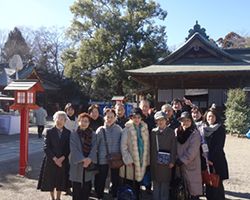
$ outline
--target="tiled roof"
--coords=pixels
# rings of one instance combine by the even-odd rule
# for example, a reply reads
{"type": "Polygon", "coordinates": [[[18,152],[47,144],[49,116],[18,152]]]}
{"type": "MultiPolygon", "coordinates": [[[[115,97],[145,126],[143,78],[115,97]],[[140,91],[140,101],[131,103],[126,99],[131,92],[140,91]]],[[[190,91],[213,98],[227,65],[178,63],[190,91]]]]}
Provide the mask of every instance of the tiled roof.
{"type": "Polygon", "coordinates": [[[250,65],[152,65],[150,66],[133,70],[127,70],[128,73],[135,74],[150,74],[154,75],[163,74],[174,74],[178,73],[179,74],[183,73],[206,72],[237,72],[241,71],[242,72],[246,71],[250,72],[250,65]]]}

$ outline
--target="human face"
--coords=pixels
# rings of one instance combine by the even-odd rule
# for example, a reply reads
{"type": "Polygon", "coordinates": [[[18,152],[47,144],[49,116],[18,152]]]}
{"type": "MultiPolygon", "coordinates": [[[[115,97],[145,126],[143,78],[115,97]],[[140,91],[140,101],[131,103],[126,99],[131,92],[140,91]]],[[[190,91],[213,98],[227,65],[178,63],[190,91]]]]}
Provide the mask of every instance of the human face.
{"type": "Polygon", "coordinates": [[[146,102],[142,103],[142,105],[140,107],[142,111],[142,112],[146,117],[149,113],[149,111],[150,107],[148,103],[146,102]]]}
{"type": "Polygon", "coordinates": [[[66,110],[66,114],[71,117],[72,116],[74,115],[75,111],[72,107],[70,107],[66,110]]]}
{"type": "Polygon", "coordinates": [[[173,103],[172,107],[174,111],[177,111],[182,109],[182,106],[180,102],[173,102],[173,103]]]}
{"type": "Polygon", "coordinates": [[[116,122],[116,117],[113,112],[109,112],[107,113],[106,114],[104,118],[105,122],[105,124],[108,126],[112,126],[110,125],[114,124],[115,120],[116,122]]]}
{"type": "Polygon", "coordinates": [[[141,122],[141,120],[142,120],[140,115],[133,115],[132,118],[133,123],[137,126],[139,126],[141,122]]]}
{"type": "Polygon", "coordinates": [[[167,120],[165,118],[161,118],[161,119],[156,120],[157,126],[161,129],[165,129],[167,125],[167,120]]]}
{"type": "Polygon", "coordinates": [[[90,114],[91,118],[95,120],[99,117],[99,113],[98,109],[94,108],[90,114]]]}
{"type": "Polygon", "coordinates": [[[191,114],[194,121],[199,121],[197,120],[201,119],[202,115],[201,114],[198,110],[196,110],[191,113],[191,114]]]}
{"type": "Polygon", "coordinates": [[[171,118],[173,115],[173,109],[169,107],[166,108],[162,111],[165,112],[167,116],[167,118],[171,118]]]}
{"type": "Polygon", "coordinates": [[[88,128],[90,123],[89,118],[87,117],[83,117],[79,119],[81,120],[78,121],[78,126],[79,124],[80,129],[84,130],[88,128]]]}
{"type": "Polygon", "coordinates": [[[207,114],[206,119],[209,125],[213,125],[216,121],[216,117],[210,110],[207,114]]]}
{"type": "Polygon", "coordinates": [[[125,113],[125,110],[123,105],[117,105],[116,108],[116,113],[118,117],[123,117],[125,113]]]}
{"type": "Polygon", "coordinates": [[[56,126],[58,129],[62,129],[64,127],[66,120],[64,116],[62,115],[58,115],[58,116],[55,121],[56,126]]]}
{"type": "Polygon", "coordinates": [[[184,130],[185,130],[190,127],[191,127],[192,123],[191,119],[187,118],[185,118],[181,120],[181,125],[184,130]]]}

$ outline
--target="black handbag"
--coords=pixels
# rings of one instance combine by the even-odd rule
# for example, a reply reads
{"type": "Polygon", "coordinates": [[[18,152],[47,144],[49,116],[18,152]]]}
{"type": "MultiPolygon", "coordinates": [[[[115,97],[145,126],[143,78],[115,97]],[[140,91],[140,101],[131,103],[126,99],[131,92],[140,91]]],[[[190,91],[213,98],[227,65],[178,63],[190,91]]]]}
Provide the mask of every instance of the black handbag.
{"type": "Polygon", "coordinates": [[[137,198],[137,197],[136,193],[134,189],[135,185],[135,169],[132,170],[134,170],[133,175],[133,188],[129,185],[125,183],[125,180],[127,176],[127,168],[125,164],[125,175],[123,179],[122,184],[119,188],[118,186],[117,195],[117,199],[120,200],[136,200],[137,198]]]}

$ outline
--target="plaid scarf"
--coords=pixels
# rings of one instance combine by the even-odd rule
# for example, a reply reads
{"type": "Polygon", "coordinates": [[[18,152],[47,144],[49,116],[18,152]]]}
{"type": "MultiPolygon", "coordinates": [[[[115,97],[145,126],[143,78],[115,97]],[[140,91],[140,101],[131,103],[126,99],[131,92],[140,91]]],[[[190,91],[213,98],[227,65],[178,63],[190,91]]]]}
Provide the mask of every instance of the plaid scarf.
{"type": "Polygon", "coordinates": [[[86,130],[82,130],[79,128],[78,127],[77,132],[79,135],[81,139],[81,142],[83,150],[82,149],[84,157],[88,157],[89,154],[91,149],[92,143],[92,130],[90,128],[84,129],[86,130]]]}

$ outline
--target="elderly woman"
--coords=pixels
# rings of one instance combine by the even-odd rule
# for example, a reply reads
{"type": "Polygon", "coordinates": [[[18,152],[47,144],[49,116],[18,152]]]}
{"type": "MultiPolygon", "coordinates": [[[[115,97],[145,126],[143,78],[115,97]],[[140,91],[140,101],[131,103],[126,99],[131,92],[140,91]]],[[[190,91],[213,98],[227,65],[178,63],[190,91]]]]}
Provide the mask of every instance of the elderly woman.
{"type": "Polygon", "coordinates": [[[95,180],[95,188],[97,195],[99,199],[102,199],[104,195],[104,191],[106,179],[109,171],[110,169],[111,175],[111,184],[112,182],[111,193],[113,198],[116,198],[119,181],[119,168],[109,168],[107,157],[108,154],[119,153],[120,153],[120,147],[122,130],[120,126],[115,123],[116,121],[116,115],[115,110],[108,108],[106,109],[105,110],[104,117],[105,123],[104,121],[104,126],[99,127],[96,132],[97,136],[97,145],[99,169],[99,173],[96,175],[95,180]]]}
{"type": "Polygon", "coordinates": [[[126,183],[133,187],[137,195],[137,199],[139,199],[140,183],[145,175],[146,169],[149,164],[149,134],[148,127],[146,123],[142,121],[143,114],[141,108],[135,108],[131,114],[131,118],[126,124],[123,130],[121,144],[121,149],[123,160],[126,166],[123,166],[120,170],[120,176],[124,178],[126,183]],[[126,174],[125,172],[126,169],[126,174]]]}
{"type": "Polygon", "coordinates": [[[228,167],[227,162],[224,151],[224,147],[226,136],[225,129],[222,124],[221,125],[220,119],[215,109],[209,109],[205,114],[204,116],[207,127],[204,127],[204,133],[205,139],[207,143],[209,152],[208,153],[208,161],[212,171],[215,169],[215,172],[220,176],[220,180],[219,187],[217,188],[206,185],[206,196],[208,200],[224,200],[225,198],[225,193],[223,184],[222,180],[228,179],[229,175],[228,174],[228,167]]]}
{"type": "Polygon", "coordinates": [[[73,200],[88,200],[90,194],[91,188],[91,181],[94,176],[96,172],[88,169],[89,166],[93,159],[96,163],[96,154],[95,137],[95,133],[91,130],[89,126],[91,118],[88,113],[81,113],[78,117],[78,123],[79,125],[76,131],[71,134],[70,139],[70,180],[72,181],[73,191],[73,200]]]}
{"type": "Polygon", "coordinates": [[[154,118],[157,124],[157,128],[154,128],[151,133],[151,144],[150,153],[151,171],[153,183],[154,190],[153,191],[153,200],[169,200],[169,187],[171,178],[171,174],[176,158],[176,140],[174,130],[168,127],[167,124],[168,120],[165,112],[161,111],[155,112],[154,118]]]}
{"type": "Polygon", "coordinates": [[[200,154],[201,136],[194,123],[191,116],[188,112],[183,112],[178,119],[182,125],[176,130],[177,134],[177,156],[176,165],[180,167],[183,176],[190,196],[190,200],[197,200],[202,193],[202,188],[201,167],[200,154]]]}
{"type": "Polygon", "coordinates": [[[38,184],[38,189],[41,189],[41,191],[49,191],[52,200],[60,200],[61,192],[66,190],[67,180],[67,171],[66,173],[67,168],[66,166],[68,162],[68,156],[70,151],[69,146],[70,131],[64,127],[67,117],[66,113],[62,111],[58,111],[54,114],[53,119],[56,125],[52,128],[47,130],[45,138],[45,142],[44,147],[45,157],[43,161],[38,184]],[[56,189],[56,195],[54,194],[56,189]]]}

